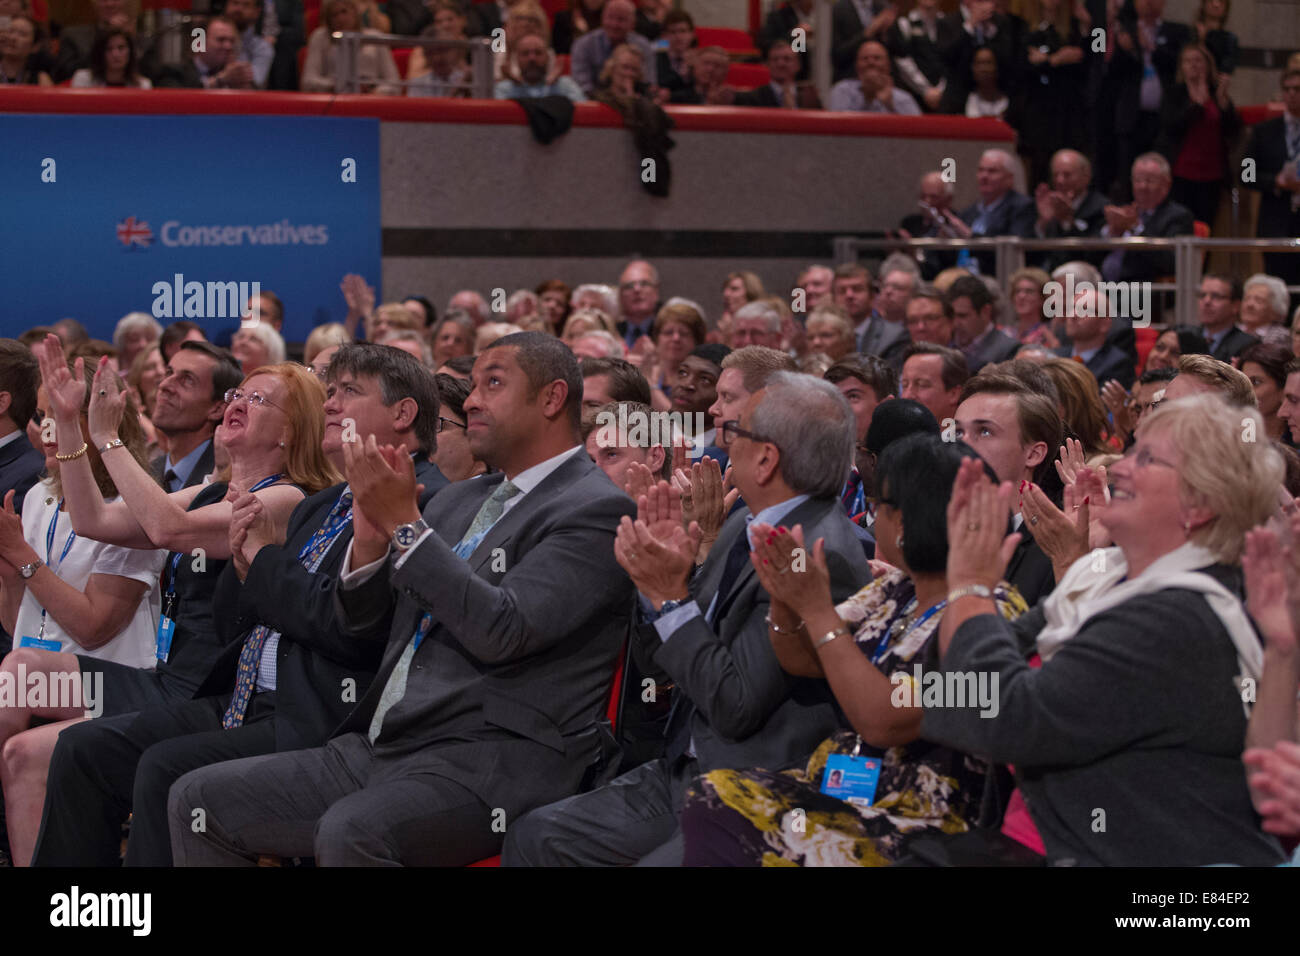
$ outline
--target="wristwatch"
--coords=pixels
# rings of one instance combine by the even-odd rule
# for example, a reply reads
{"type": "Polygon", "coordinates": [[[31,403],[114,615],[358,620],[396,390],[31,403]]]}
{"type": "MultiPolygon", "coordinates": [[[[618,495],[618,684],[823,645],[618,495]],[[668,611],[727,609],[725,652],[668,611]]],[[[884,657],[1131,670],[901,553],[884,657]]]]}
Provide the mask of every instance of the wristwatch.
{"type": "Polygon", "coordinates": [[[39,559],[31,563],[20,566],[18,569],[20,576],[24,579],[30,579],[43,564],[39,559]]]}
{"type": "Polygon", "coordinates": [[[660,616],[665,615],[674,611],[686,603],[689,598],[679,600],[675,599],[669,599],[662,602],[659,612],[660,616]]]}
{"type": "Polygon", "coordinates": [[[401,525],[396,528],[392,538],[394,547],[400,552],[404,552],[413,547],[419,538],[430,526],[421,518],[413,522],[401,525]]]}

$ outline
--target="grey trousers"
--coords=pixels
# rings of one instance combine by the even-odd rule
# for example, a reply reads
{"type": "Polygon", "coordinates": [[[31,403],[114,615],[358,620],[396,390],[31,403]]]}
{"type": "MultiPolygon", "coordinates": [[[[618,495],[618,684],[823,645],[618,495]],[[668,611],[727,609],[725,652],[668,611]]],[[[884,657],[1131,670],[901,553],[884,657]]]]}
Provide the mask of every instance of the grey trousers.
{"type": "Polygon", "coordinates": [[[473,792],[451,780],[395,760],[375,760],[366,736],[357,732],[333,739],[325,747],[235,760],[205,767],[181,776],[169,791],[168,812],[174,861],[177,866],[254,866],[259,856],[314,857],[320,866],[436,865],[462,866],[499,853],[503,834],[493,827],[492,811],[473,792]]]}
{"type": "Polygon", "coordinates": [[[553,803],[529,812],[509,827],[502,853],[502,866],[681,866],[683,855],[683,844],[678,822],[686,788],[700,772],[696,760],[682,757],[671,766],[662,757],[629,771],[602,788],[553,803]]]}

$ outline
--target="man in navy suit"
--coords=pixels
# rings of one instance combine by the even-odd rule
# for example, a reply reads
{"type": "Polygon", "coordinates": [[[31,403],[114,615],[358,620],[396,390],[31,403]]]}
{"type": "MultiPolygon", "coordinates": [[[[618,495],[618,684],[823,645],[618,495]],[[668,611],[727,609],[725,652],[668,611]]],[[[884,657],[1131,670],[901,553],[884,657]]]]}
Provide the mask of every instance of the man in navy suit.
{"type": "MultiPolygon", "coordinates": [[[[1104,211],[1110,200],[1092,186],[1092,167],[1087,157],[1074,149],[1061,149],[1050,160],[1051,184],[1039,183],[1034,197],[1037,213],[1032,235],[1044,239],[1097,237],[1106,223],[1104,211]]],[[[1087,252],[1080,249],[1038,252],[1040,267],[1049,272],[1070,259],[1080,259],[1099,266],[1105,252],[1087,252]]]]}
{"type": "MultiPolygon", "coordinates": [[[[1035,218],[1035,206],[1034,201],[1014,189],[1016,160],[1008,151],[1000,149],[989,149],[982,154],[975,173],[980,200],[958,213],[967,237],[1024,236],[1031,235],[1035,218]]],[[[982,273],[991,275],[994,271],[995,257],[992,250],[974,253],[982,273]]],[[[954,224],[959,233],[961,228],[954,224]]]]}
{"type": "Polygon", "coordinates": [[[994,323],[994,302],[991,291],[979,277],[962,276],[949,288],[946,300],[946,308],[953,320],[953,347],[961,350],[965,357],[971,374],[978,372],[983,366],[1008,359],[1014,356],[1019,347],[1019,342],[999,330],[994,323]]]}
{"type": "Polygon", "coordinates": [[[16,339],[0,339],[0,502],[12,490],[14,494],[14,511],[21,513],[24,495],[37,481],[44,468],[45,460],[43,453],[32,445],[26,434],[26,426],[32,421],[37,410],[37,390],[40,380],[39,365],[30,351],[16,339]]]}
{"type": "MultiPolygon", "coordinates": [[[[1260,123],[1253,130],[1245,155],[1257,161],[1255,178],[1245,185],[1260,192],[1261,196],[1256,236],[1263,238],[1300,236],[1300,106],[1300,70],[1287,70],[1282,77],[1282,93],[1285,110],[1283,115],[1260,123]]],[[[1265,252],[1265,272],[1283,279],[1289,285],[1300,284],[1300,255],[1293,253],[1269,253],[1265,252]]]]}
{"type": "Polygon", "coordinates": [[[1082,362],[1096,378],[1099,388],[1108,380],[1115,379],[1127,390],[1132,388],[1135,377],[1134,362],[1128,354],[1106,340],[1112,325],[1106,299],[1092,288],[1081,290],[1072,303],[1066,303],[1066,333],[1073,344],[1059,347],[1056,351],[1057,355],[1082,362]]]}
{"type": "MultiPolygon", "coordinates": [[[[1100,234],[1112,238],[1139,236],[1154,238],[1188,235],[1193,232],[1194,222],[1192,212],[1169,198],[1172,176],[1169,162],[1160,153],[1150,152],[1138,157],[1133,163],[1131,175],[1133,202],[1125,206],[1110,205],[1105,207],[1106,225],[1100,234]]],[[[1175,252],[1172,247],[1151,251],[1116,249],[1106,254],[1101,267],[1102,278],[1107,281],[1150,281],[1176,273],[1175,252]]]]}

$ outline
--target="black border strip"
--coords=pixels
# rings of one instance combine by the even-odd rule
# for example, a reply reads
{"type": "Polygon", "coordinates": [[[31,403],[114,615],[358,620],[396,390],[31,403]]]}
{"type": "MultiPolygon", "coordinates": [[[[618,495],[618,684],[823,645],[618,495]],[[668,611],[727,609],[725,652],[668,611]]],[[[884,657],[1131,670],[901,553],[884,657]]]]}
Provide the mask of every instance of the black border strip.
{"type": "Polygon", "coordinates": [[[884,233],[855,230],[828,232],[679,230],[553,229],[493,229],[385,228],[382,233],[382,251],[385,258],[455,257],[460,258],[604,258],[637,255],[653,258],[804,258],[830,255],[834,237],[849,234],[869,238],[882,237],[884,233]]]}

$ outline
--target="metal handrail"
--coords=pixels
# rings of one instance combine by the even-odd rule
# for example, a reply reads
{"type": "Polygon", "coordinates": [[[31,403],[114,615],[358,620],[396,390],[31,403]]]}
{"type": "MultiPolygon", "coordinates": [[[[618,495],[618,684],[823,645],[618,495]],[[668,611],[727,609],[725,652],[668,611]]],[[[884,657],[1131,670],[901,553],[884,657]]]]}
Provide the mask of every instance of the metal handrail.
{"type": "MultiPolygon", "coordinates": [[[[470,53],[471,80],[469,86],[470,95],[475,98],[490,99],[494,97],[494,61],[490,40],[480,37],[463,40],[439,39],[385,34],[335,31],[330,35],[338,44],[335,66],[335,92],[354,94],[360,92],[359,57],[361,45],[383,45],[389,47],[451,47],[466,50],[470,53]]],[[[405,86],[409,83],[403,78],[401,85],[405,86]]]]}
{"type": "MultiPolygon", "coordinates": [[[[1151,283],[1154,291],[1174,291],[1177,322],[1181,325],[1196,325],[1197,293],[1201,278],[1202,252],[1212,250],[1300,252],[1300,239],[1271,239],[1201,238],[1193,236],[1159,237],[1027,239],[1011,236],[959,238],[928,238],[908,239],[838,236],[833,239],[833,252],[836,263],[857,262],[859,250],[990,249],[995,252],[995,276],[1000,287],[1005,288],[1011,274],[1024,265],[1024,252],[1060,249],[1105,250],[1132,248],[1173,248],[1175,255],[1175,283],[1151,283]]],[[[1288,286],[1288,292],[1300,291],[1300,286],[1288,286]]]]}

